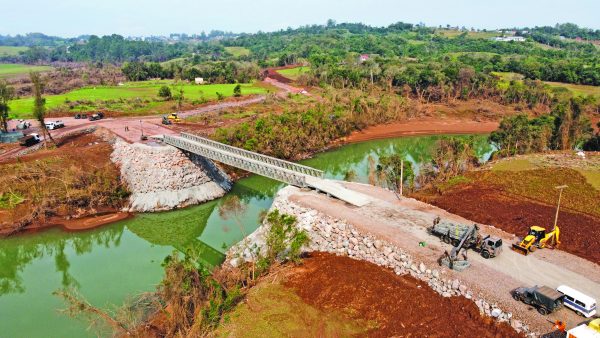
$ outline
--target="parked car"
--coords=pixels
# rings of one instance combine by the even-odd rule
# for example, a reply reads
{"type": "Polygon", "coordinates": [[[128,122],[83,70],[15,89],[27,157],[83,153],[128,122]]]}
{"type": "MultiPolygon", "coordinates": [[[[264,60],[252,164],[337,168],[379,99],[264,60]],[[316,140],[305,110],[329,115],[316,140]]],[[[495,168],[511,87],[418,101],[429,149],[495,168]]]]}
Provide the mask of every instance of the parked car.
{"type": "Polygon", "coordinates": [[[16,127],[17,130],[24,130],[29,128],[30,126],[31,128],[31,123],[23,120],[18,120],[18,123],[16,127]]]}
{"type": "Polygon", "coordinates": [[[89,118],[90,121],[100,120],[104,118],[104,114],[101,112],[97,112],[99,113],[92,114],[89,118]]]}
{"type": "Polygon", "coordinates": [[[21,146],[24,146],[28,147],[36,144],[42,141],[39,135],[35,133],[33,133],[19,139],[19,142],[21,146]]]}
{"type": "Polygon", "coordinates": [[[564,295],[556,290],[546,286],[533,286],[535,287],[527,288],[523,287],[515,289],[512,294],[513,298],[518,301],[521,301],[526,304],[536,307],[539,313],[543,315],[546,315],[553,312],[562,306],[563,304],[564,295]]]}
{"type": "Polygon", "coordinates": [[[76,114],[74,118],[77,119],[87,119],[87,114],[76,114]]]}
{"type": "Polygon", "coordinates": [[[47,129],[52,130],[58,129],[66,126],[64,124],[62,121],[53,121],[51,122],[45,122],[45,125],[47,129]]]}

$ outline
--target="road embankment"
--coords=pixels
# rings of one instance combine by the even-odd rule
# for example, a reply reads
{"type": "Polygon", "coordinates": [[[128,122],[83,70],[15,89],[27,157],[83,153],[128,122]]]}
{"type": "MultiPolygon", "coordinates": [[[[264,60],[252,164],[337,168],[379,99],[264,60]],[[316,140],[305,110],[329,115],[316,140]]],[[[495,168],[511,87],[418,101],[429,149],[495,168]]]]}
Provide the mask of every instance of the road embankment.
{"type": "Polygon", "coordinates": [[[114,149],[111,158],[120,168],[121,178],[127,185],[130,191],[128,212],[147,212],[171,210],[197,204],[221,197],[232,187],[228,176],[211,161],[192,154],[188,155],[173,147],[156,145],[130,144],[118,138],[113,145],[114,149]]]}

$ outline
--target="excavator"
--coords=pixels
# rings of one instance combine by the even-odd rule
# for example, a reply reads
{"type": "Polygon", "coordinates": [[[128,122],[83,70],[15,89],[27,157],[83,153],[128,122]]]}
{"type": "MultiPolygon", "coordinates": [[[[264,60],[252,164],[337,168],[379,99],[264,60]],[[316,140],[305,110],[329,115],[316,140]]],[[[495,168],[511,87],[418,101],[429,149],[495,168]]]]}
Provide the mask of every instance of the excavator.
{"type": "Polygon", "coordinates": [[[534,251],[539,248],[552,248],[560,246],[560,230],[558,226],[555,226],[553,230],[549,232],[546,231],[546,229],[538,226],[532,226],[530,229],[528,234],[518,243],[512,244],[512,249],[524,255],[526,255],[534,251]]]}

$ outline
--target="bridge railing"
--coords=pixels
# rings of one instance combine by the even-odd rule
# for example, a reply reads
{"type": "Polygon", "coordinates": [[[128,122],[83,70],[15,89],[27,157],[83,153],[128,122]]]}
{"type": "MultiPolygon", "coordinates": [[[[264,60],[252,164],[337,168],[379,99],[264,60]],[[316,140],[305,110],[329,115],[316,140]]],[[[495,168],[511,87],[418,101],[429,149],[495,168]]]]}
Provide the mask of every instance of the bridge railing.
{"type": "Polygon", "coordinates": [[[181,133],[182,137],[193,141],[236,154],[240,156],[267,163],[271,165],[298,172],[303,174],[321,178],[324,176],[324,172],[320,170],[306,166],[265,155],[253,152],[235,147],[218,142],[202,137],[186,133],[181,133]]]}
{"type": "Polygon", "coordinates": [[[164,135],[163,139],[165,143],[210,159],[245,170],[259,175],[264,176],[299,187],[307,187],[306,174],[301,173],[288,169],[266,163],[266,162],[240,155],[224,148],[214,146],[210,144],[200,142],[192,138],[188,138],[164,135]]]}

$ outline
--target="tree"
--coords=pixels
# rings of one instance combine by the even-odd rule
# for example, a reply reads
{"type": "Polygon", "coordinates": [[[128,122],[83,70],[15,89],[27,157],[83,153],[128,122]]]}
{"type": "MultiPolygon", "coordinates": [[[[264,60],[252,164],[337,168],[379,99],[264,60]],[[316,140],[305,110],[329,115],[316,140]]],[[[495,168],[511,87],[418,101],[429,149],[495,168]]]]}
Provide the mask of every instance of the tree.
{"type": "Polygon", "coordinates": [[[234,97],[238,97],[242,96],[242,92],[241,85],[239,84],[237,84],[234,88],[233,92],[234,96],[234,97]]]}
{"type": "Polygon", "coordinates": [[[170,89],[168,86],[164,85],[160,87],[158,94],[159,97],[169,100],[172,98],[172,94],[170,89]]]}
{"type": "Polygon", "coordinates": [[[8,86],[7,81],[0,81],[0,122],[2,131],[7,132],[9,127],[7,126],[8,120],[8,115],[10,108],[8,104],[10,100],[14,99],[14,88],[8,86]]]}
{"type": "Polygon", "coordinates": [[[177,89],[177,94],[175,98],[176,98],[177,102],[177,106],[179,110],[180,110],[183,104],[185,97],[184,98],[184,93],[183,84],[180,84],[177,89]]]}
{"type": "Polygon", "coordinates": [[[46,102],[42,95],[44,90],[44,84],[42,79],[39,73],[35,72],[30,72],[30,78],[33,86],[34,102],[33,114],[40,124],[43,135],[52,141],[52,143],[56,145],[56,143],[50,134],[45,124],[45,112],[46,114],[45,104],[46,102]]]}

